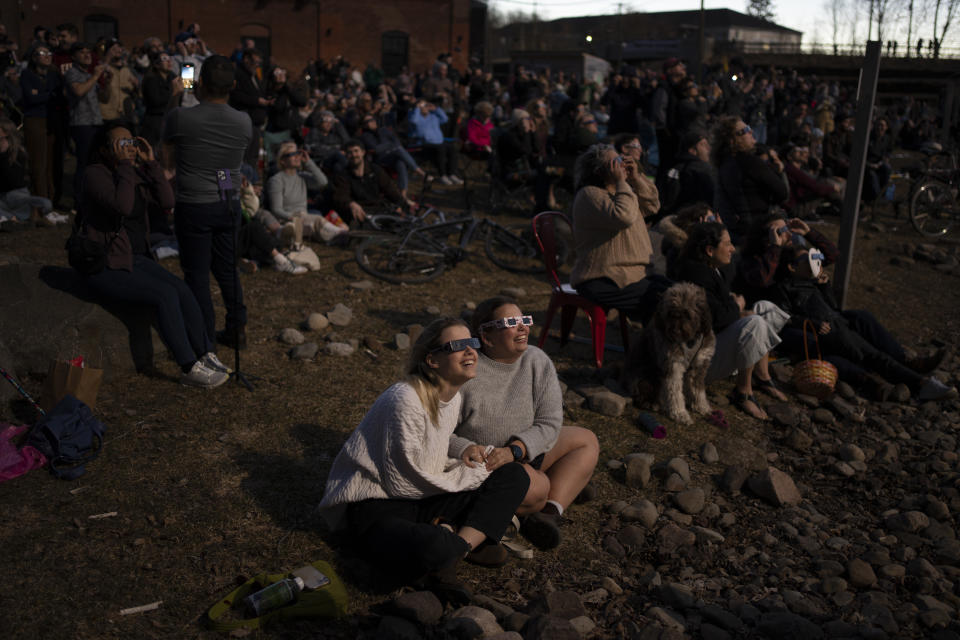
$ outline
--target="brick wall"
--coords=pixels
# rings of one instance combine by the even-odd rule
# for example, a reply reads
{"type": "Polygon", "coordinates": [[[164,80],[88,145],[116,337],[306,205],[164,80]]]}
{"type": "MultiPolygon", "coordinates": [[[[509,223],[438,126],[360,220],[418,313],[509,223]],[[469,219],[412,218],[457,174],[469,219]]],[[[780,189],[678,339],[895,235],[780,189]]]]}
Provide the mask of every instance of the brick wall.
{"type": "Polygon", "coordinates": [[[316,0],[295,11],[293,0],[269,0],[259,9],[254,0],[163,0],[151,2],[136,2],[129,0],[96,0],[85,2],[73,0],[43,0],[39,2],[18,4],[16,0],[0,0],[0,19],[7,27],[9,36],[24,47],[29,44],[34,26],[40,24],[50,27],[62,22],[74,22],[84,38],[84,18],[96,13],[117,19],[119,36],[128,48],[139,45],[148,35],[170,40],[180,31],[179,24],[200,23],[202,37],[212,49],[229,56],[241,35],[270,35],[271,53],[278,63],[298,72],[307,60],[318,56],[325,59],[341,54],[363,69],[369,61],[381,64],[381,37],[384,32],[395,30],[409,33],[409,63],[413,70],[426,69],[441,51],[453,51],[456,67],[465,66],[469,49],[469,0],[316,0]]]}

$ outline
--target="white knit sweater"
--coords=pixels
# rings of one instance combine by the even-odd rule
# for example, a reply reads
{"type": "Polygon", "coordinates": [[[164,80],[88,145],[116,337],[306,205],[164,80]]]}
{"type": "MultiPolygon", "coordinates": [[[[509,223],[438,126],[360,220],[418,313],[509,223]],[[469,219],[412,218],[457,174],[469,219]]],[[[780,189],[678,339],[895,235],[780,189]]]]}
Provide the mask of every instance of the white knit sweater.
{"type": "Polygon", "coordinates": [[[320,509],[333,529],[340,525],[345,504],[370,499],[396,498],[417,499],[444,493],[467,491],[479,487],[489,474],[482,466],[471,468],[458,459],[448,457],[449,442],[459,416],[461,401],[459,393],[449,402],[441,402],[439,408],[439,425],[433,423],[413,388],[404,381],[393,385],[381,394],[343,446],[331,467],[320,509]]]}

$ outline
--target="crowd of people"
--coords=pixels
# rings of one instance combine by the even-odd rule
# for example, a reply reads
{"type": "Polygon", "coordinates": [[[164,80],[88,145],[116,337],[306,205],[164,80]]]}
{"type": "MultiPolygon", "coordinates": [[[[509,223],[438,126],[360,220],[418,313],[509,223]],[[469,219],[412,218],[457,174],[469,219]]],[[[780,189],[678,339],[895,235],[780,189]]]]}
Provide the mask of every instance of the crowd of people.
{"type": "MultiPolygon", "coordinates": [[[[192,23],[169,44],[153,37],[131,50],[114,38],[85,44],[71,23],[37,29],[21,60],[0,28],[6,51],[0,140],[0,228],[57,224],[73,202],[75,246],[100,245],[104,259],[80,261],[87,286],[100,296],[150,305],[157,310],[160,333],[183,372],[182,383],[216,388],[232,373],[216,356],[215,344],[244,348],[247,310],[238,273],[268,265],[295,276],[306,272],[304,241],[335,243],[375,210],[416,210],[410,182],[433,177],[440,188],[463,185],[462,162],[485,162],[491,179],[528,192],[529,213],[557,207],[560,188],[572,191],[573,286],[585,298],[642,323],[649,320],[662,294],[676,282],[691,282],[705,291],[717,344],[706,382],[733,378],[732,404],[756,419],[768,419],[755,391],[785,401],[769,370],[771,353],[795,358],[804,350],[803,322],[812,321],[824,352],[848,383],[886,400],[894,383],[904,383],[919,401],[956,397],[956,391],[931,375],[945,354],[909,359],[903,348],[869,311],[839,309],[824,268],[838,259],[838,248],[814,226],[843,200],[853,141],[854,88],[778,69],[717,68],[696,79],[673,57],[656,69],[625,66],[601,80],[517,66],[508,78],[497,78],[475,61],[460,70],[446,53],[419,74],[405,69],[390,79],[372,63],[362,70],[339,56],[292,70],[274,64],[246,40],[227,56],[211,52],[192,23]],[[217,332],[209,279],[212,271],[224,299],[226,326],[217,332]],[[179,254],[183,281],[158,264],[157,257],[179,254]],[[71,188],[64,180],[67,156],[76,159],[71,188]]],[[[500,539],[512,523],[540,550],[558,546],[565,509],[590,497],[600,444],[592,431],[563,423],[562,394],[551,357],[527,343],[533,321],[513,300],[497,296],[478,305],[470,325],[448,317],[428,325],[411,349],[402,380],[383,392],[348,440],[331,468],[322,507],[332,526],[345,528],[381,567],[404,581],[424,578],[449,600],[470,598],[454,571],[461,558],[485,566],[502,566],[509,556],[500,539]]],[[[872,124],[862,200],[873,202],[887,190],[892,148],[936,149],[937,113],[929,105],[907,98],[876,112],[872,124]]]]}

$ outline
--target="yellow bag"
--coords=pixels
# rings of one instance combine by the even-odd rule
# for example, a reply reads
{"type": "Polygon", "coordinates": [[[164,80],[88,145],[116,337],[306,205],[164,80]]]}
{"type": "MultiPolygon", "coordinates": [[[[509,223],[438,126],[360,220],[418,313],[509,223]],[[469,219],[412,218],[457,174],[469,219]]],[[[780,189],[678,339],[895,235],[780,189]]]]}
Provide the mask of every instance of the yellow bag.
{"type": "Polygon", "coordinates": [[[219,620],[227,611],[246,596],[272,584],[287,578],[289,574],[260,574],[252,578],[222,599],[208,610],[206,617],[207,627],[217,631],[229,631],[237,628],[256,629],[271,621],[307,618],[337,618],[345,616],[348,598],[345,586],[328,563],[322,561],[318,561],[310,564],[330,579],[329,583],[317,589],[301,591],[296,602],[270,611],[259,617],[230,621],[219,620]]]}

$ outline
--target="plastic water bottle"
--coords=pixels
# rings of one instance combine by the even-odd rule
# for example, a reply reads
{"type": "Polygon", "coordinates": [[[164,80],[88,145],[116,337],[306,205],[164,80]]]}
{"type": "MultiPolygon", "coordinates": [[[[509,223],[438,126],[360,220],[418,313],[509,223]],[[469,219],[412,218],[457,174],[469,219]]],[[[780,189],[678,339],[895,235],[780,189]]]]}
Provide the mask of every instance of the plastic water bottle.
{"type": "Polygon", "coordinates": [[[251,617],[258,617],[271,610],[283,606],[296,600],[300,592],[304,587],[304,581],[299,577],[285,579],[270,585],[244,598],[243,603],[251,617]]]}
{"type": "Polygon", "coordinates": [[[656,439],[662,439],[666,437],[666,428],[655,418],[650,414],[641,412],[637,419],[638,425],[648,433],[652,437],[656,439]]]}

